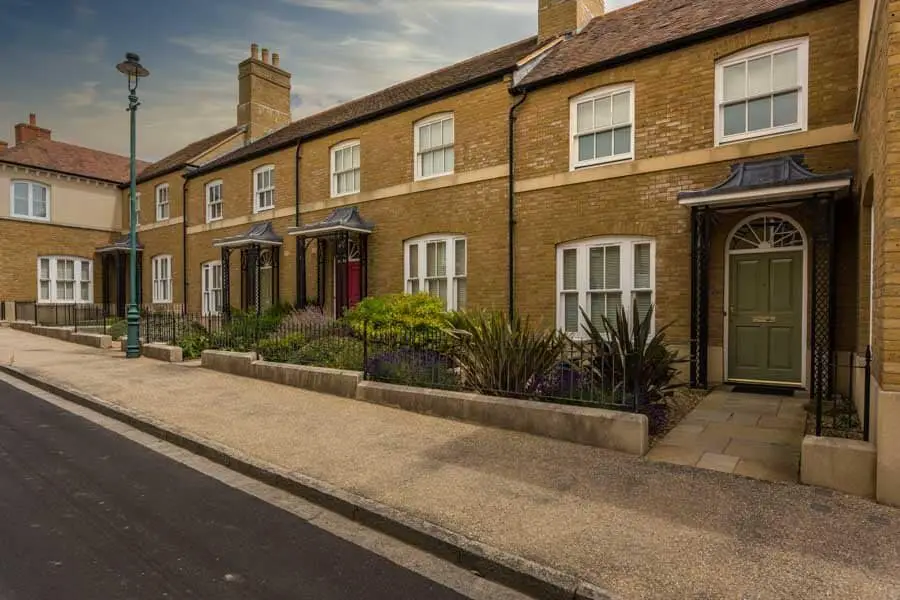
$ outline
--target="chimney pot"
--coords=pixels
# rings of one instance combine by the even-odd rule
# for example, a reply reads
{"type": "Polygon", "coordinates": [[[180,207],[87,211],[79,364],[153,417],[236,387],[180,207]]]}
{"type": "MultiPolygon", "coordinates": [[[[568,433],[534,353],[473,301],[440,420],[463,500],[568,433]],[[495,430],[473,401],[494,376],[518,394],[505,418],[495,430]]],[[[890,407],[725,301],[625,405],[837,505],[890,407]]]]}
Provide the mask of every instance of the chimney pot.
{"type": "Polygon", "coordinates": [[[30,113],[29,116],[29,123],[32,127],[37,125],[36,120],[36,114],[34,113],[30,113]]]}
{"type": "Polygon", "coordinates": [[[251,50],[251,58],[254,59],[258,59],[258,54],[259,48],[258,44],[254,43],[252,43],[250,48],[251,50]]]}
{"type": "Polygon", "coordinates": [[[279,67],[280,61],[280,57],[278,53],[272,53],[272,65],[276,67],[279,67]]]}
{"type": "Polygon", "coordinates": [[[269,50],[266,48],[262,48],[262,59],[261,57],[262,62],[268,64],[269,62],[269,50]]]}

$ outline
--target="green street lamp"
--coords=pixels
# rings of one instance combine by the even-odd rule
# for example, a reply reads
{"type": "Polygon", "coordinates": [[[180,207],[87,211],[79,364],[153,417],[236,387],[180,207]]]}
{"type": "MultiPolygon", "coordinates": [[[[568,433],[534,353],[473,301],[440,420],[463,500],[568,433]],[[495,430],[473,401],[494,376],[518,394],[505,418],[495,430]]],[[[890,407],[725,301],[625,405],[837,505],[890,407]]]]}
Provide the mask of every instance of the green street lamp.
{"type": "Polygon", "coordinates": [[[126,358],[138,358],[141,353],[139,338],[140,318],[139,308],[137,304],[137,246],[136,223],[136,112],[139,104],[136,92],[139,79],[149,75],[149,71],[140,64],[138,55],[134,53],[126,53],[126,60],[117,65],[117,70],[127,76],[129,94],[128,98],[129,104],[127,110],[130,114],[130,262],[129,266],[130,288],[130,299],[127,309],[127,329],[126,358]]]}

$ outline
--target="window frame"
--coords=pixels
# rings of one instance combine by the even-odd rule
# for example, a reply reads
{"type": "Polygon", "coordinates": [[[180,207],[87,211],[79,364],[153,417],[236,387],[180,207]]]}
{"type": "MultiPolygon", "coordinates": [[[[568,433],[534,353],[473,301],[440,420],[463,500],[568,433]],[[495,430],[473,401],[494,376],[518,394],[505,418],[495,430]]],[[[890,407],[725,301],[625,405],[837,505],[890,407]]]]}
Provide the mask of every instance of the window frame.
{"type": "Polygon", "coordinates": [[[358,139],[344,141],[332,147],[330,153],[330,194],[331,198],[335,198],[357,194],[361,192],[361,141],[358,139]],[[354,148],[359,146],[360,163],[359,167],[344,170],[339,173],[336,170],[336,163],[337,153],[341,151],[354,148]],[[337,176],[344,173],[349,173],[355,171],[359,171],[359,184],[355,190],[342,192],[337,192],[337,176]]]}
{"type": "Polygon", "coordinates": [[[213,260],[202,263],[201,268],[201,310],[203,316],[217,316],[221,314],[224,304],[223,289],[224,275],[222,271],[222,260],[213,260]],[[209,281],[213,283],[214,279],[215,267],[219,268],[219,288],[207,287],[207,272],[209,272],[209,281]],[[214,294],[218,292],[219,309],[214,308],[215,300],[214,294]],[[207,301],[211,297],[213,298],[212,305],[207,301]]]}
{"type": "Polygon", "coordinates": [[[403,248],[403,257],[404,271],[403,290],[405,294],[420,293],[429,293],[427,287],[429,279],[445,279],[447,288],[447,299],[446,306],[449,311],[464,310],[466,306],[460,307],[458,302],[459,280],[465,280],[467,293],[468,273],[468,266],[470,253],[467,235],[463,234],[429,234],[404,241],[403,248]],[[446,243],[446,274],[441,277],[427,277],[427,247],[429,243],[446,243]],[[465,252],[464,273],[456,274],[457,261],[456,250],[456,243],[461,240],[465,242],[465,252]],[[417,249],[416,263],[417,267],[416,277],[412,276],[410,265],[410,249],[414,245],[417,249]],[[418,290],[413,292],[410,285],[414,279],[417,283],[418,290]]]}
{"type": "MultiPolygon", "coordinates": [[[[635,159],[635,134],[636,130],[635,117],[635,86],[632,82],[592,89],[570,99],[570,171],[594,166],[631,161],[635,159]],[[608,97],[612,100],[612,96],[628,91],[630,99],[629,103],[631,135],[629,152],[605,157],[582,161],[578,160],[578,130],[577,113],[578,105],[585,102],[608,97]]],[[[610,127],[593,128],[592,133],[615,130],[617,128],[611,123],[610,127]]]]}
{"type": "MultiPolygon", "coordinates": [[[[799,37],[754,46],[718,60],[715,64],[714,121],[714,133],[716,146],[749,140],[769,137],[808,130],[809,51],[809,37],[799,37]],[[754,59],[787,51],[793,49],[797,49],[798,101],[797,123],[753,131],[746,131],[739,134],[725,135],[724,130],[725,125],[724,112],[726,102],[724,98],[724,72],[727,67],[742,63],[747,63],[754,59]]],[[[775,95],[776,90],[759,96],[747,94],[744,98],[745,102],[758,98],[775,95]]],[[[726,103],[735,103],[739,100],[732,100],[726,103]]]]}
{"type": "MultiPolygon", "coordinates": [[[[586,321],[580,309],[590,314],[589,297],[591,293],[607,293],[600,289],[590,289],[590,248],[620,246],[619,269],[620,275],[619,288],[609,289],[615,294],[615,289],[620,290],[623,306],[629,316],[633,297],[636,292],[651,292],[651,305],[655,305],[657,293],[656,276],[656,241],[654,237],[636,235],[634,236],[598,236],[557,245],[556,262],[556,328],[573,339],[585,339],[584,327],[586,321]],[[636,245],[650,244],[650,259],[649,288],[636,288],[634,279],[634,251],[636,245]],[[578,293],[578,332],[566,332],[564,293],[578,293]],[[564,251],[576,249],[576,288],[572,290],[564,290],[564,266],[563,261],[564,251]]],[[[655,332],[656,314],[654,313],[650,332],[655,332]]],[[[602,331],[602,324],[594,323],[596,327],[602,331]]]]}
{"type": "Polygon", "coordinates": [[[456,160],[455,145],[456,141],[455,128],[455,112],[448,111],[428,116],[418,121],[413,124],[414,160],[413,170],[415,181],[423,181],[454,174],[456,169],[456,160]],[[452,169],[433,174],[426,176],[422,174],[420,155],[423,153],[420,148],[420,130],[439,122],[442,123],[446,120],[452,121],[452,127],[453,143],[430,148],[425,152],[432,152],[449,148],[453,148],[454,160],[454,164],[452,169]]]}
{"type": "Polygon", "coordinates": [[[256,168],[252,171],[253,183],[253,210],[254,214],[270,210],[274,210],[276,203],[276,197],[275,164],[268,164],[256,168]],[[258,175],[267,172],[271,172],[271,187],[263,188],[259,187],[259,182],[258,175]],[[271,191],[272,195],[271,205],[263,206],[260,203],[260,194],[264,193],[271,191]]]}
{"type": "Polygon", "coordinates": [[[87,257],[71,255],[45,255],[37,257],[36,264],[37,296],[37,304],[92,304],[94,297],[94,267],[93,260],[87,257]],[[58,261],[73,261],[73,280],[65,280],[73,283],[73,299],[59,298],[58,284],[60,280],[58,276],[59,270],[58,261]],[[41,263],[44,259],[48,261],[48,278],[44,279],[41,275],[41,263]],[[41,281],[48,281],[48,298],[43,298],[41,292],[41,281]],[[82,277],[82,268],[86,263],[88,267],[89,275],[87,282],[82,277]],[[83,283],[88,283],[88,298],[84,298],[81,292],[83,283]]]}
{"type": "Polygon", "coordinates": [[[204,191],[206,211],[206,222],[209,223],[221,220],[223,220],[224,216],[223,179],[216,179],[205,184],[204,191]],[[218,201],[214,203],[210,201],[210,191],[216,187],[220,188],[218,201]],[[219,208],[219,214],[216,218],[211,215],[213,205],[217,205],[219,208]]]}
{"type": "Polygon", "coordinates": [[[45,183],[39,181],[26,179],[13,179],[10,183],[10,200],[9,215],[13,218],[42,221],[50,221],[51,207],[51,186],[45,183]],[[15,188],[17,184],[24,184],[28,186],[28,193],[27,197],[28,207],[28,214],[21,214],[16,212],[15,207],[15,188]],[[46,193],[46,215],[43,217],[34,215],[34,197],[33,190],[36,186],[44,189],[46,193]]]}
{"type": "Polygon", "coordinates": [[[169,183],[163,183],[158,185],[154,188],[155,210],[156,222],[168,221],[171,216],[171,209],[169,195],[169,183]]]}
{"type": "Polygon", "coordinates": [[[164,254],[152,257],[151,263],[151,278],[152,304],[173,304],[173,264],[172,255],[164,254]],[[165,261],[167,264],[167,278],[161,278],[157,276],[158,271],[157,264],[165,261]],[[167,298],[161,299],[159,292],[165,287],[167,298]]]}

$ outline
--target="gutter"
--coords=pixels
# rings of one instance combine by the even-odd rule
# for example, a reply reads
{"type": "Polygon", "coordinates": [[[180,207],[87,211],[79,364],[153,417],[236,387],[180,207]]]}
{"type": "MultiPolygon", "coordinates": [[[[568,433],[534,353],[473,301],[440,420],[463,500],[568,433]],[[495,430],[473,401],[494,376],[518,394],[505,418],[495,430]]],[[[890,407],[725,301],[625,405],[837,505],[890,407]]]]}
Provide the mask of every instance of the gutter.
{"type": "Polygon", "coordinates": [[[799,3],[708,29],[686,36],[588,65],[569,71],[553,75],[529,84],[515,86],[511,89],[515,92],[530,91],[567,80],[609,69],[623,64],[669,52],[734,33],[739,33],[747,29],[779,21],[794,16],[850,1],[848,0],[806,0],[799,3]]]}
{"type": "Polygon", "coordinates": [[[516,220],[515,219],[515,135],[516,109],[526,101],[528,91],[524,91],[509,108],[508,123],[508,303],[508,314],[511,319],[515,312],[515,255],[514,240],[516,220]]]}
{"type": "Polygon", "coordinates": [[[7,159],[0,159],[0,163],[7,164],[28,169],[39,171],[43,171],[65,175],[78,178],[102,182],[112,184],[121,189],[127,188],[130,184],[124,183],[120,180],[112,180],[71,172],[45,167],[26,164],[7,159]]]}
{"type": "MultiPolygon", "coordinates": [[[[303,310],[307,305],[306,298],[307,294],[306,285],[306,257],[305,244],[298,235],[295,239],[296,246],[295,273],[296,280],[295,293],[295,306],[303,310]]],[[[295,154],[295,226],[299,227],[301,222],[300,218],[301,196],[301,174],[302,144],[304,140],[302,138],[297,140],[295,154]]]]}

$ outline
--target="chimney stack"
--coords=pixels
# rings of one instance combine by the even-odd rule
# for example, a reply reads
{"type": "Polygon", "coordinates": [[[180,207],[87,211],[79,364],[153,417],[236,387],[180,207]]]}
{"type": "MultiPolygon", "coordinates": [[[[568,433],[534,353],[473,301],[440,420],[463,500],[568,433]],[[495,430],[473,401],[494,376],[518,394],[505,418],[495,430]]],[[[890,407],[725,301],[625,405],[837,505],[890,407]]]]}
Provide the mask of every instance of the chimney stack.
{"type": "Polygon", "coordinates": [[[239,86],[239,94],[237,110],[237,125],[245,127],[245,143],[249,143],[291,123],[290,95],[291,89],[291,74],[281,69],[279,55],[273,52],[271,56],[268,48],[261,48],[261,59],[258,53],[260,49],[254,42],[251,46],[251,56],[240,63],[238,76],[239,86]]]}
{"type": "Polygon", "coordinates": [[[36,115],[33,113],[29,113],[29,121],[27,124],[23,123],[16,124],[14,128],[15,132],[15,145],[19,145],[25,143],[38,139],[51,139],[51,130],[42,128],[37,125],[36,115]]]}
{"type": "Polygon", "coordinates": [[[8,148],[8,142],[7,142],[4,140],[0,140],[0,154],[8,148]]]}
{"type": "Polygon", "coordinates": [[[605,0],[538,0],[538,33],[539,43],[544,43],[554,38],[568,33],[580,31],[592,18],[603,16],[605,9],[605,0]]]}

